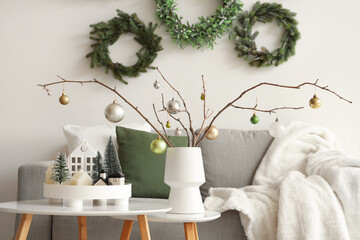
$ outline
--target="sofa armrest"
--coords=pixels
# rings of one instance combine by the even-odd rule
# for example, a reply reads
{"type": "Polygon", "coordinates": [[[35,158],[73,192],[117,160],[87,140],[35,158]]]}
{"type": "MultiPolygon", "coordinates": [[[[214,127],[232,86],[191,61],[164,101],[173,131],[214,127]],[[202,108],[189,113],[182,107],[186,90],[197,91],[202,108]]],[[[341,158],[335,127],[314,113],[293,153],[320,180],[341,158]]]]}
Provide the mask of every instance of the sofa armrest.
{"type": "MultiPolygon", "coordinates": [[[[46,179],[46,171],[48,167],[51,163],[51,161],[46,161],[42,162],[37,162],[24,165],[20,166],[18,170],[18,184],[17,199],[18,201],[25,200],[41,199],[45,197],[43,197],[43,184],[46,179]]],[[[27,240],[51,240],[52,232],[52,216],[48,216],[34,215],[27,240]]],[[[17,213],[16,219],[15,230],[15,234],[21,216],[17,213]]]]}

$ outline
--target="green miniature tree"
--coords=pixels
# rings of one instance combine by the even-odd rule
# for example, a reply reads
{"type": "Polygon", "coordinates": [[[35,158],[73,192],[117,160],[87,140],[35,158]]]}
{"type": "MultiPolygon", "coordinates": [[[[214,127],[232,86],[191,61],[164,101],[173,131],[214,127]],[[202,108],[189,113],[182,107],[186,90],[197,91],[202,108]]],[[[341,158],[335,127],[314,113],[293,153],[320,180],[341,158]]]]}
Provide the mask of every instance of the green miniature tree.
{"type": "Polygon", "coordinates": [[[109,175],[115,171],[119,171],[122,172],[122,170],[118,157],[115,146],[114,142],[112,141],[112,137],[110,136],[108,143],[106,147],[104,155],[105,169],[104,169],[107,174],[109,175]]]}
{"type": "Polygon", "coordinates": [[[70,173],[68,168],[66,155],[63,153],[58,153],[57,158],[54,162],[54,165],[52,169],[53,170],[52,174],[51,179],[60,184],[61,184],[69,180],[70,176],[70,173]]]}
{"type": "Polygon", "coordinates": [[[106,169],[104,165],[103,159],[99,151],[98,150],[97,154],[93,167],[92,175],[93,183],[94,183],[99,179],[100,175],[100,171],[104,169],[104,170],[106,169]]]}

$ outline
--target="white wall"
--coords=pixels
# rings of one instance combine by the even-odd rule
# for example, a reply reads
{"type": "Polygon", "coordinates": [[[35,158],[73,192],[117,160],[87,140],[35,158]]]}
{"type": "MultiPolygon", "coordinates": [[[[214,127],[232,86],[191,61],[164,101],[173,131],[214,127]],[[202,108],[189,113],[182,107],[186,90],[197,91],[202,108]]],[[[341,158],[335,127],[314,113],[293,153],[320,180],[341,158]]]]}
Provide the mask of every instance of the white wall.
{"type": "MultiPolygon", "coordinates": [[[[84,57],[90,51],[89,24],[110,19],[115,16],[117,7],[130,13],[135,12],[146,22],[157,21],[154,15],[156,5],[150,0],[79,0],[75,1],[57,0],[17,0],[0,2],[0,71],[1,107],[2,113],[0,147],[1,158],[0,177],[0,202],[16,200],[17,170],[20,165],[31,162],[53,159],[58,151],[65,151],[65,141],[60,127],[65,124],[109,124],[103,116],[103,110],[113,99],[114,95],[96,86],[66,86],[66,91],[72,102],[67,106],[62,106],[58,102],[62,86],[52,87],[53,96],[49,97],[35,84],[56,81],[57,74],[73,80],[98,78],[108,84],[115,86],[146,115],[154,119],[150,103],[156,103],[160,108],[160,94],[151,87],[157,75],[153,70],[136,79],[130,79],[128,86],[122,85],[101,69],[94,70],[89,68],[89,60],[84,57]]],[[[214,49],[199,51],[190,47],[182,50],[172,43],[163,25],[157,32],[163,37],[162,44],[164,48],[154,63],[160,68],[171,82],[183,93],[189,104],[197,127],[201,119],[201,74],[205,75],[208,87],[208,104],[215,112],[246,88],[263,81],[294,85],[304,81],[313,81],[320,77],[320,83],[328,86],[355,102],[351,105],[341,101],[331,94],[317,92],[324,105],[316,111],[306,106],[314,91],[313,87],[298,91],[264,88],[247,96],[242,103],[252,106],[258,96],[259,106],[266,108],[276,106],[305,106],[305,110],[280,112],[279,116],[283,122],[298,120],[325,125],[336,133],[347,151],[356,156],[360,155],[359,118],[359,86],[358,67],[360,52],[360,23],[358,16],[360,1],[352,0],[337,1],[333,0],[288,0],[279,2],[296,13],[302,37],[296,47],[296,56],[281,66],[257,69],[249,67],[233,50],[233,42],[224,37],[214,49]]],[[[229,110],[215,122],[219,128],[254,129],[266,129],[275,117],[259,113],[260,123],[254,126],[248,122],[252,112],[229,110]]],[[[210,15],[221,1],[215,0],[179,1],[179,14],[191,22],[195,22],[198,15],[210,15]]],[[[113,58],[128,64],[134,61],[134,53],[139,47],[125,36],[113,50],[113,58]]],[[[256,27],[261,29],[258,44],[276,48],[280,32],[274,23],[256,27]]],[[[1,239],[11,239],[14,215],[0,213],[0,227],[1,239]]],[[[125,123],[143,121],[133,110],[124,105],[126,112],[125,123]]],[[[255,1],[245,0],[245,9],[249,8],[255,1]]],[[[170,98],[175,94],[167,89],[165,97],[170,98]]]]}

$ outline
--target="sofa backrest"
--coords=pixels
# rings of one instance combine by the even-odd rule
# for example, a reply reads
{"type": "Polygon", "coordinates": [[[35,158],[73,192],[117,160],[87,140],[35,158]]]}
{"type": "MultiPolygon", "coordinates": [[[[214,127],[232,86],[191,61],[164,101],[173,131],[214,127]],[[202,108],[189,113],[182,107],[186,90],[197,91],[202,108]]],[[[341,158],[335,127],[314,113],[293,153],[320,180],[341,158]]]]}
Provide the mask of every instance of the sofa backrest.
{"type": "Polygon", "coordinates": [[[256,170],[273,139],[268,133],[268,131],[247,131],[235,130],[221,129],[218,138],[212,141],[204,139],[200,145],[202,151],[205,173],[206,181],[200,188],[203,197],[207,197],[209,188],[212,187],[225,187],[240,188],[251,184],[256,170]]]}

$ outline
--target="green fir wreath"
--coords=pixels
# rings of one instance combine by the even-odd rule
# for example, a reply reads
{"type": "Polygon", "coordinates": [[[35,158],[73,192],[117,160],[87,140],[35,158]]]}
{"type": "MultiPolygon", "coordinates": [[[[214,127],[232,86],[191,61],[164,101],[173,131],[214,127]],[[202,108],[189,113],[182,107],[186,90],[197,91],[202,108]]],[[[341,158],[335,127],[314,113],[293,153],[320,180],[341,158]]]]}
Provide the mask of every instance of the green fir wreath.
{"type": "Polygon", "coordinates": [[[251,66],[261,67],[274,65],[276,66],[287,61],[287,59],[295,54],[295,46],[297,41],[300,37],[300,34],[297,28],[298,23],[295,18],[296,14],[287,9],[282,8],[282,5],[277,3],[263,3],[257,2],[250,12],[246,11],[238,16],[238,25],[236,25],[234,29],[235,33],[235,50],[238,51],[238,56],[248,61],[251,66]],[[254,40],[258,36],[259,32],[252,33],[252,27],[257,22],[267,23],[273,21],[271,20],[276,19],[278,26],[283,27],[284,31],[281,41],[281,46],[270,53],[265,47],[263,47],[259,51],[254,40]]]}
{"type": "Polygon", "coordinates": [[[217,9],[215,15],[204,18],[203,16],[199,17],[200,22],[195,24],[190,25],[189,23],[182,23],[182,17],[180,17],[176,14],[177,6],[174,0],[154,0],[157,4],[157,15],[161,21],[167,25],[169,33],[176,44],[183,48],[189,45],[196,47],[201,48],[206,46],[213,49],[216,39],[232,28],[232,24],[238,13],[242,11],[242,4],[240,0],[224,0],[223,5],[217,9]]]}
{"type": "Polygon", "coordinates": [[[90,33],[90,39],[96,42],[91,45],[93,51],[85,56],[91,59],[91,68],[98,66],[104,66],[106,69],[106,73],[108,73],[109,69],[113,72],[113,76],[125,84],[129,83],[123,79],[124,76],[131,77],[138,77],[141,72],[146,72],[148,68],[153,69],[155,67],[150,66],[157,56],[157,52],[163,49],[160,43],[162,38],[157,35],[154,32],[158,25],[156,24],[149,23],[148,27],[134,14],[130,15],[117,9],[117,16],[107,22],[108,23],[102,22],[96,24],[90,25],[93,29],[90,33]],[[126,33],[131,33],[135,35],[134,40],[138,42],[143,47],[136,53],[138,60],[133,66],[126,66],[118,62],[114,63],[110,57],[108,47],[116,42],[120,36],[120,35],[126,33]]]}

